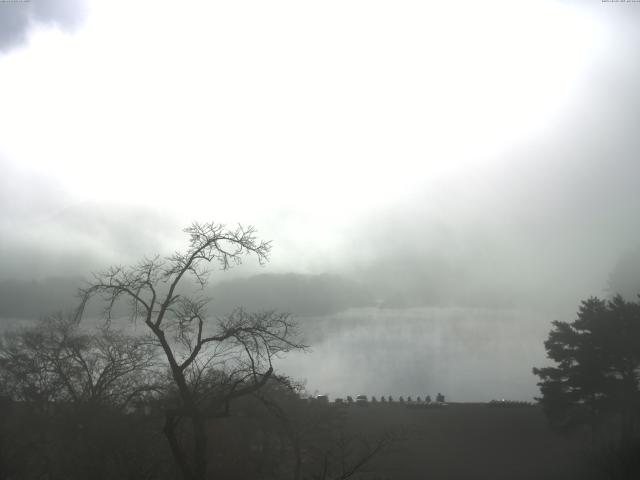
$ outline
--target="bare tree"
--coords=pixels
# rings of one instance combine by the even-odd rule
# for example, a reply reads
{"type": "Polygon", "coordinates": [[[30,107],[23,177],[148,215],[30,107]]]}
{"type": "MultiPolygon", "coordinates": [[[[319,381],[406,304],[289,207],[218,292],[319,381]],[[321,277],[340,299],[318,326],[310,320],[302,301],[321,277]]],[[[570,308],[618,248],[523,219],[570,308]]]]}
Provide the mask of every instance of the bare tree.
{"type": "Polygon", "coordinates": [[[0,340],[0,395],[5,397],[0,425],[0,465],[0,479],[3,467],[8,478],[140,478],[144,471],[157,471],[162,459],[158,449],[152,446],[158,445],[152,423],[145,418],[135,418],[126,414],[133,403],[157,391],[161,386],[161,378],[155,365],[157,348],[148,338],[128,336],[108,328],[80,328],[73,318],[59,314],[44,319],[34,326],[4,333],[0,340]],[[126,460],[135,457],[135,462],[126,460]]]}
{"type": "Polygon", "coordinates": [[[0,340],[0,379],[7,396],[36,408],[46,409],[57,403],[73,404],[90,403],[107,405],[124,410],[136,398],[156,388],[154,367],[157,348],[147,338],[128,336],[108,328],[99,328],[94,331],[82,331],[75,322],[74,318],[58,314],[43,319],[35,327],[6,333],[0,340]]]}
{"type": "Polygon", "coordinates": [[[223,271],[240,262],[246,255],[254,255],[262,265],[269,258],[271,242],[257,241],[254,227],[229,229],[219,223],[194,224],[184,230],[189,236],[189,246],[185,252],[177,252],[166,258],[146,258],[137,264],[129,267],[116,266],[95,275],[92,283],[81,291],[82,302],[78,314],[79,319],[88,300],[97,295],[106,301],[105,320],[110,323],[116,303],[126,299],[131,320],[144,323],[159,344],[168,365],[175,391],[176,403],[166,408],[164,431],[176,464],[185,480],[204,480],[208,473],[208,424],[210,419],[227,415],[232,400],[255,392],[262,388],[273,374],[273,358],[285,352],[306,347],[296,341],[295,325],[288,315],[274,312],[249,313],[240,308],[225,318],[211,319],[207,314],[206,308],[210,300],[201,294],[209,279],[209,266],[216,263],[223,271]]]}

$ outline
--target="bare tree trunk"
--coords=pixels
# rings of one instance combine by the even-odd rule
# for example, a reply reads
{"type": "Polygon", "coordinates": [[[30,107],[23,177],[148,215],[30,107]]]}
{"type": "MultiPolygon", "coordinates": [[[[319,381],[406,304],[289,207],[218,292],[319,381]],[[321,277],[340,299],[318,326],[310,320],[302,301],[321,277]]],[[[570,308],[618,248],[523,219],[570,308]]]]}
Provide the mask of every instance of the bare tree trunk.
{"type": "Polygon", "coordinates": [[[179,443],[175,429],[176,423],[176,418],[174,413],[168,410],[165,415],[165,423],[163,431],[168,441],[173,458],[181,473],[182,477],[186,480],[196,480],[189,466],[186,456],[179,443]]]}
{"type": "Polygon", "coordinates": [[[205,480],[207,471],[207,441],[206,428],[204,419],[197,411],[192,417],[191,421],[194,433],[194,453],[195,473],[194,478],[197,480],[205,480]]]}

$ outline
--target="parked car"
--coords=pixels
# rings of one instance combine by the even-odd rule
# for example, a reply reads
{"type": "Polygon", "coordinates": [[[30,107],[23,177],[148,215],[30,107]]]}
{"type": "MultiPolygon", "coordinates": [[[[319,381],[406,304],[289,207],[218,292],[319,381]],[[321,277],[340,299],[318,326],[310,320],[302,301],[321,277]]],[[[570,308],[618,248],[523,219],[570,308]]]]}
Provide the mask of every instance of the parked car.
{"type": "Polygon", "coordinates": [[[366,395],[358,395],[356,398],[356,404],[359,405],[367,405],[368,403],[368,399],[366,395]]]}

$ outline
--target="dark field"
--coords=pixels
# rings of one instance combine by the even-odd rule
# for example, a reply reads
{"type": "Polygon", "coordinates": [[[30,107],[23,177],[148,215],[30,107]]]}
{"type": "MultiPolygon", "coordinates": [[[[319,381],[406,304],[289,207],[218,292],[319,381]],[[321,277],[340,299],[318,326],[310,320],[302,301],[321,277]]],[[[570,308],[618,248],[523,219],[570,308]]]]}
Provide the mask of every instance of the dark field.
{"type": "Polygon", "coordinates": [[[378,431],[396,429],[404,432],[406,438],[394,444],[385,454],[375,459],[370,466],[377,475],[372,478],[407,479],[471,479],[538,480],[597,479],[604,478],[589,464],[589,457],[581,450],[579,442],[565,439],[553,433],[548,427],[542,411],[537,407],[492,408],[484,404],[463,403],[439,409],[411,409],[398,404],[356,406],[345,408],[350,429],[355,435],[374,436],[378,431]]]}

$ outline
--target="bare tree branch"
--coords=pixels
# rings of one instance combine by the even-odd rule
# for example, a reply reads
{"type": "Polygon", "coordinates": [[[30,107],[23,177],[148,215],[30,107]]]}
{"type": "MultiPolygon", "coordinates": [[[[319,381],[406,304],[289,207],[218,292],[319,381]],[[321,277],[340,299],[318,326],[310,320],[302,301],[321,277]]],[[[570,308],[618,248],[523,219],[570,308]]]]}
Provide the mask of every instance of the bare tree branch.
{"type": "MultiPolygon", "coordinates": [[[[95,275],[93,283],[81,290],[81,300],[77,315],[80,319],[89,300],[94,297],[102,298],[106,303],[104,314],[107,325],[111,320],[120,299],[127,299],[131,320],[143,319],[164,354],[176,390],[178,405],[167,411],[164,431],[177,464],[185,478],[203,480],[206,474],[207,419],[228,413],[231,400],[249,395],[261,389],[273,375],[272,358],[292,350],[308,348],[296,340],[296,327],[289,315],[274,312],[248,313],[239,307],[225,318],[214,321],[207,316],[206,307],[211,299],[188,293],[188,278],[201,290],[207,285],[210,271],[208,266],[216,262],[222,271],[240,263],[246,255],[255,256],[260,264],[267,262],[271,247],[271,243],[257,240],[255,228],[238,226],[232,229],[213,223],[194,223],[184,230],[189,236],[188,248],[183,252],[176,252],[162,260],[157,256],[130,267],[117,266],[95,275]],[[190,423],[191,452],[187,452],[177,437],[181,417],[190,423]]],[[[111,371],[103,371],[91,388],[109,389],[111,371]]],[[[114,372],[128,372],[128,363],[114,351],[114,372]]]]}

